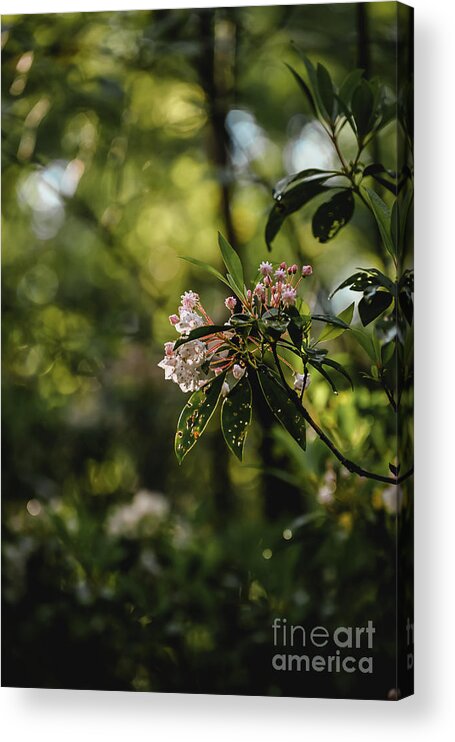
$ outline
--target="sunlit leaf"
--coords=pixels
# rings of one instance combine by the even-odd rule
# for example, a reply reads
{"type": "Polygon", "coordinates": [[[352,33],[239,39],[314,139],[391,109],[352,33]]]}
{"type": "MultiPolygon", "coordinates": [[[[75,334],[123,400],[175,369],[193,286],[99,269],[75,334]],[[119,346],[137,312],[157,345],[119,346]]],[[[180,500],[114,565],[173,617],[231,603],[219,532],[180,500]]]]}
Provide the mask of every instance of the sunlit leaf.
{"type": "Polygon", "coordinates": [[[202,388],[191,395],[182,411],[178,421],[175,439],[175,452],[179,463],[182,463],[183,459],[200,438],[216,408],[226,373],[222,373],[202,388]]]}
{"type": "Polygon", "coordinates": [[[345,323],[345,327],[330,326],[330,322],[328,325],[321,333],[318,339],[318,342],[335,339],[345,332],[349,327],[352,320],[355,304],[353,301],[346,309],[337,316],[337,319],[345,323]]]}
{"type": "Polygon", "coordinates": [[[225,265],[240,296],[243,295],[244,284],[243,269],[241,261],[237,253],[221,233],[218,233],[218,241],[219,245],[225,265]]]}
{"type": "Polygon", "coordinates": [[[184,260],[198,267],[215,276],[219,280],[229,287],[230,285],[225,277],[216,269],[212,266],[202,261],[190,257],[184,256],[179,256],[184,260]]]}

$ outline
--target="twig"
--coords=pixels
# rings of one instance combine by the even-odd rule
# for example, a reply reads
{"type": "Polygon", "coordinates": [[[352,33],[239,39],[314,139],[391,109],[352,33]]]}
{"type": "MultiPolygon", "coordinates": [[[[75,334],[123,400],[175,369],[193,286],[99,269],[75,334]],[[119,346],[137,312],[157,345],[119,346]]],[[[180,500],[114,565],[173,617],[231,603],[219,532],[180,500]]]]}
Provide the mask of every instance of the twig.
{"type": "Polygon", "coordinates": [[[362,468],[354,462],[344,456],[311,416],[307,409],[303,405],[298,395],[289,387],[280,364],[275,344],[272,344],[272,351],[277,368],[282,382],[292,401],[307,422],[345,468],[349,471],[363,477],[389,484],[398,485],[413,474],[413,467],[400,477],[391,477],[380,475],[362,468]]]}

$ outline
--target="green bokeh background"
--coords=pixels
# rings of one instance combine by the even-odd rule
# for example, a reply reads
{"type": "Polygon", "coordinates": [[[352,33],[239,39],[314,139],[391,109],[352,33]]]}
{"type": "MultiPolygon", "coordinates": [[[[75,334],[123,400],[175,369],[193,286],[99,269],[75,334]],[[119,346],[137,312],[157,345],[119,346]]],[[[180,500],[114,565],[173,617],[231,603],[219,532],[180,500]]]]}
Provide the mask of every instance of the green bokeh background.
{"type": "MultiPolygon", "coordinates": [[[[173,435],[184,396],[157,368],[165,341],[174,337],[168,321],[185,289],[197,290],[214,321],[226,319],[223,287],[178,258],[186,254],[221,267],[216,238],[218,228],[233,241],[250,276],[267,253],[263,235],[274,182],[291,171],[331,163],[333,155],[284,63],[300,66],[293,43],[327,66],[337,83],[356,65],[381,78],[394,97],[397,6],[387,3],[361,4],[20,16],[2,18],[3,153],[2,218],[3,255],[3,519],[4,681],[7,685],[156,691],[385,697],[395,683],[395,521],[385,487],[342,474],[321,442],[311,438],[306,454],[258,407],[242,465],[227,451],[215,420],[180,468],[173,453],[173,435]],[[276,615],[306,626],[364,625],[372,617],[377,628],[374,678],[274,672],[271,622],[276,615]],[[330,497],[320,492],[329,481],[330,497]]],[[[315,372],[308,395],[312,410],[347,455],[383,473],[394,456],[394,426],[384,397],[360,376],[369,366],[359,347],[345,336],[331,344],[337,359],[347,364],[357,380],[355,394],[343,387],[336,397],[315,372]]],[[[297,213],[277,237],[272,258],[312,263],[315,277],[305,283],[305,299],[319,310],[341,310],[353,299],[344,291],[328,306],[326,295],[358,265],[388,270],[370,216],[359,207],[352,222],[334,241],[322,246],[311,236],[311,213],[297,213]]],[[[394,129],[389,126],[368,156],[394,167],[394,129]]]]}

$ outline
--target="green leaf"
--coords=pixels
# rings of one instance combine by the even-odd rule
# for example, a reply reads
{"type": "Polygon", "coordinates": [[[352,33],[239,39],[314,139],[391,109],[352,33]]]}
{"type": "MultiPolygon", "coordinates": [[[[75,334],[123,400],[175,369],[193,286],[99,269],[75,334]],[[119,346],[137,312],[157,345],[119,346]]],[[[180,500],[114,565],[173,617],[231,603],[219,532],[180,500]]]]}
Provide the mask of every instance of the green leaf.
{"type": "Polygon", "coordinates": [[[337,100],[338,106],[343,115],[345,116],[349,123],[354,134],[358,133],[357,132],[355,122],[353,118],[352,114],[349,108],[338,94],[335,94],[335,99],[337,100]]]}
{"type": "Polygon", "coordinates": [[[303,339],[303,335],[304,329],[308,329],[311,324],[311,317],[303,315],[302,316],[296,306],[292,306],[287,309],[287,313],[290,318],[289,324],[287,328],[291,340],[295,347],[300,353],[303,339]]]}
{"type": "Polygon", "coordinates": [[[315,168],[309,168],[285,177],[277,182],[273,190],[273,198],[278,201],[289,188],[289,186],[297,182],[311,180],[311,182],[319,181],[323,182],[341,174],[337,171],[328,171],[315,168]]]}
{"type": "Polygon", "coordinates": [[[396,196],[398,189],[397,174],[387,169],[381,163],[372,163],[363,169],[362,177],[366,177],[371,176],[379,183],[396,196]],[[383,174],[387,175],[389,179],[384,178],[383,174]]]}
{"type": "Polygon", "coordinates": [[[196,443],[204,431],[217,405],[221,390],[225,377],[225,373],[222,373],[202,388],[192,394],[182,411],[178,421],[175,439],[175,453],[180,464],[191,449],[196,443]]]}
{"type": "Polygon", "coordinates": [[[396,257],[394,246],[391,236],[391,211],[387,205],[374,190],[365,187],[363,189],[366,193],[374,215],[381,235],[382,241],[389,254],[394,258],[396,257]]]}
{"type": "Polygon", "coordinates": [[[218,241],[224,262],[229,274],[237,289],[239,295],[243,297],[244,289],[244,280],[242,263],[237,253],[221,233],[218,233],[218,241]]]}
{"type": "Polygon", "coordinates": [[[399,306],[405,317],[407,321],[410,326],[412,325],[414,309],[412,295],[408,288],[404,288],[399,295],[399,306]]]}
{"type": "Polygon", "coordinates": [[[318,239],[321,243],[325,243],[335,237],[341,229],[349,222],[353,215],[354,211],[354,200],[352,192],[349,188],[332,196],[330,200],[320,205],[313,216],[312,223],[312,229],[314,237],[318,239]]]}
{"type": "Polygon", "coordinates": [[[334,95],[333,84],[329,72],[322,64],[318,63],[316,75],[317,81],[317,87],[320,98],[326,112],[329,120],[333,121],[334,103],[334,95]]]}
{"type": "Polygon", "coordinates": [[[392,302],[393,298],[390,293],[383,291],[377,291],[370,297],[364,296],[360,301],[358,307],[360,317],[363,325],[366,326],[379,316],[389,307],[392,302]]]}
{"type": "Polygon", "coordinates": [[[224,332],[228,331],[233,329],[228,325],[206,325],[195,328],[187,336],[181,337],[175,342],[174,349],[175,350],[184,344],[193,340],[210,335],[215,333],[224,332]]]}
{"type": "Polygon", "coordinates": [[[363,75],[363,69],[356,69],[349,73],[344,80],[340,87],[339,92],[339,96],[347,108],[350,105],[353,92],[358,85],[363,75]]]}
{"type": "Polygon", "coordinates": [[[271,308],[262,315],[261,320],[261,325],[267,328],[277,331],[281,334],[285,332],[290,322],[290,318],[288,314],[282,314],[279,310],[275,308],[271,308]]]}
{"type": "Polygon", "coordinates": [[[231,315],[230,322],[231,329],[235,329],[236,332],[244,336],[248,336],[252,331],[256,320],[250,315],[245,314],[241,313],[231,315]]]}
{"type": "Polygon", "coordinates": [[[338,362],[333,360],[326,357],[321,363],[329,366],[337,371],[347,379],[353,389],[354,387],[353,382],[351,377],[344,367],[338,362]]]}
{"type": "Polygon", "coordinates": [[[371,338],[369,335],[362,330],[358,328],[351,328],[351,332],[354,336],[357,341],[365,351],[370,359],[374,361],[376,357],[375,354],[371,338]]]}
{"type": "Polygon", "coordinates": [[[221,425],[224,438],[229,448],[241,461],[243,456],[243,449],[252,415],[252,392],[250,383],[246,373],[231,390],[223,402],[221,410],[221,425]]]}
{"type": "Polygon", "coordinates": [[[319,321],[345,329],[349,329],[349,324],[343,320],[340,316],[326,314],[322,315],[318,314],[316,315],[312,315],[312,320],[319,321]]]}
{"type": "Polygon", "coordinates": [[[184,256],[180,256],[181,259],[194,265],[215,276],[219,280],[229,287],[230,286],[226,278],[216,269],[212,266],[202,261],[198,260],[194,258],[184,256]]]}
{"type": "Polygon", "coordinates": [[[306,430],[304,417],[299,412],[289,395],[289,390],[285,390],[280,382],[274,374],[265,366],[259,366],[258,371],[258,375],[261,388],[268,405],[275,417],[294,439],[302,449],[306,450],[306,430]]]}
{"type": "Polygon", "coordinates": [[[303,92],[305,96],[314,115],[317,115],[315,104],[310,90],[307,84],[296,70],[289,64],[285,63],[287,68],[288,68],[294,77],[297,83],[303,92]]]}
{"type": "Polygon", "coordinates": [[[369,83],[363,78],[352,94],[351,109],[355,120],[358,136],[362,138],[371,130],[370,122],[372,117],[374,106],[374,93],[369,83]]]}
{"type": "Polygon", "coordinates": [[[333,290],[329,296],[329,300],[339,291],[345,288],[350,287],[351,290],[358,291],[363,291],[368,285],[368,275],[364,272],[357,272],[346,279],[337,287],[333,290]]]}
{"type": "Polygon", "coordinates": [[[314,360],[309,361],[310,365],[317,369],[319,372],[326,380],[328,382],[334,393],[337,393],[337,389],[335,384],[329,374],[325,370],[321,362],[314,360]]]}
{"type": "Polygon", "coordinates": [[[326,180],[325,176],[324,178],[305,181],[288,190],[277,198],[275,204],[270,213],[266,226],[265,237],[269,250],[271,250],[271,244],[281,227],[287,216],[301,208],[312,199],[318,195],[329,189],[322,184],[321,180],[326,180]]]}
{"type": "Polygon", "coordinates": [[[318,339],[318,342],[335,339],[345,332],[349,327],[353,317],[355,302],[352,303],[336,317],[346,325],[344,327],[328,326],[322,331],[318,339]]]}
{"type": "Polygon", "coordinates": [[[314,97],[317,115],[323,120],[327,120],[328,115],[319,92],[317,73],[311,61],[304,55],[300,54],[305,65],[314,97]]]}

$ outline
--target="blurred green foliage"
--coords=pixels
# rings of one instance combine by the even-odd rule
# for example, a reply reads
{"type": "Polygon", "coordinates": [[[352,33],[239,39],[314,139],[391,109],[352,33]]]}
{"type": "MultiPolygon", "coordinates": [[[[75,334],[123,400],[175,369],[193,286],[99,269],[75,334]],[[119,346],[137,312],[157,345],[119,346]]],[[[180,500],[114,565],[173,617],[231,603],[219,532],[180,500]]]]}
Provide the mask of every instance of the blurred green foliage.
{"type": "MultiPolygon", "coordinates": [[[[263,227],[272,203],[271,184],[298,168],[330,166],[332,156],[284,61],[297,66],[292,42],[326,65],[337,83],[356,65],[380,76],[393,95],[395,79],[396,5],[386,2],[367,6],[343,5],[19,16],[2,18],[3,150],[2,225],[3,242],[3,472],[4,680],[8,685],[197,692],[385,697],[394,682],[395,562],[396,523],[393,499],[384,487],[341,474],[320,441],[311,438],[304,454],[281,429],[255,423],[241,465],[225,448],[215,423],[205,433],[206,441],[178,468],[173,451],[174,426],[184,398],[175,385],[165,385],[158,364],[177,296],[187,288],[199,291],[215,322],[225,294],[212,280],[178,257],[184,254],[219,265],[216,229],[226,232],[252,273],[267,254],[263,227]],[[374,679],[273,673],[271,621],[276,614],[305,625],[361,625],[373,617],[379,630],[374,679]]],[[[308,394],[319,419],[344,451],[368,464],[393,460],[394,424],[382,395],[360,377],[364,362],[359,347],[344,336],[335,345],[340,360],[356,366],[356,394],[344,390],[336,397],[315,377],[308,394]]],[[[274,244],[274,259],[304,258],[315,267],[311,301],[325,311],[324,297],[359,264],[387,269],[369,213],[358,209],[351,223],[327,246],[314,239],[306,212],[290,218],[274,244]]],[[[386,128],[379,137],[382,163],[393,166],[394,130],[386,128]]],[[[349,293],[339,292],[332,302],[336,311],[346,306],[349,293]]]]}

